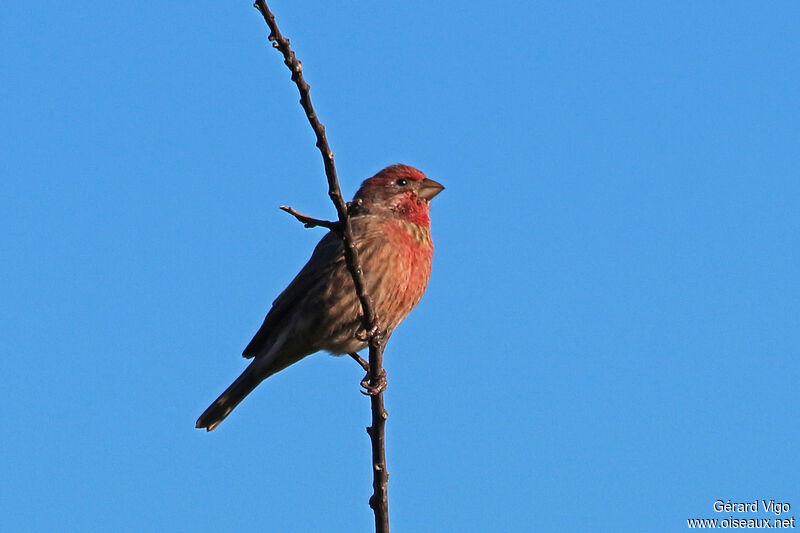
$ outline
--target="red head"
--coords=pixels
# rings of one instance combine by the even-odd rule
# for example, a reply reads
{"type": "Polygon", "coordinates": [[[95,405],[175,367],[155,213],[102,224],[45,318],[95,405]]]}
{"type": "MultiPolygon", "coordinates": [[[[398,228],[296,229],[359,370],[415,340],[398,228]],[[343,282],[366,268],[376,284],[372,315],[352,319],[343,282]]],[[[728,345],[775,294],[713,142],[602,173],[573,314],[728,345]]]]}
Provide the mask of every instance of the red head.
{"type": "Polygon", "coordinates": [[[372,177],[364,181],[355,196],[354,200],[358,205],[360,210],[370,214],[381,214],[399,218],[425,226],[430,225],[429,212],[429,201],[445,188],[442,185],[428,178],[419,170],[411,166],[400,164],[395,164],[385,168],[372,177]]]}

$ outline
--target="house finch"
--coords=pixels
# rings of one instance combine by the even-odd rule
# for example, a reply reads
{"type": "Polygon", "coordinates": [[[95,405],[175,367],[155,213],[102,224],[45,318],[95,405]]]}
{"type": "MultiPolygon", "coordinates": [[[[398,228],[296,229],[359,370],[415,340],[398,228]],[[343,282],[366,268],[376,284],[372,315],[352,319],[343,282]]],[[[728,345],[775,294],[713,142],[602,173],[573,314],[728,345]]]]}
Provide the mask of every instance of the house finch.
{"type": "MultiPolygon", "coordinates": [[[[362,308],[345,262],[341,238],[331,230],[321,239],[308,262],[290,284],[275,300],[261,327],[243,352],[244,357],[253,359],[249,366],[197,420],[196,427],[212,431],[261,381],[312,353],[323,350],[335,355],[354,353],[366,347],[362,308]]],[[[387,167],[363,182],[350,205],[352,234],[358,249],[367,287],[382,327],[389,335],[419,302],[426,288],[431,269],[433,246],[430,233],[429,201],[444,188],[413,167],[399,164],[387,167]]]]}

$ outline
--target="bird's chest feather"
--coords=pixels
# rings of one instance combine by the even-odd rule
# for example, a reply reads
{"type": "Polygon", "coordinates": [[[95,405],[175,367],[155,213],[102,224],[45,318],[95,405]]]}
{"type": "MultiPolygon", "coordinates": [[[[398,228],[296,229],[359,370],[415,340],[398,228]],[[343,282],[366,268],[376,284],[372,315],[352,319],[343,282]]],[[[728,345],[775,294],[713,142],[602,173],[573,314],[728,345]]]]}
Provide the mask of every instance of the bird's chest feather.
{"type": "Polygon", "coordinates": [[[380,247],[381,253],[374,254],[376,260],[372,265],[372,272],[365,272],[370,288],[370,293],[375,301],[382,319],[386,321],[386,325],[393,328],[407,315],[420,300],[426,288],[431,270],[433,246],[428,228],[408,221],[393,219],[384,222],[382,243],[380,247]]]}

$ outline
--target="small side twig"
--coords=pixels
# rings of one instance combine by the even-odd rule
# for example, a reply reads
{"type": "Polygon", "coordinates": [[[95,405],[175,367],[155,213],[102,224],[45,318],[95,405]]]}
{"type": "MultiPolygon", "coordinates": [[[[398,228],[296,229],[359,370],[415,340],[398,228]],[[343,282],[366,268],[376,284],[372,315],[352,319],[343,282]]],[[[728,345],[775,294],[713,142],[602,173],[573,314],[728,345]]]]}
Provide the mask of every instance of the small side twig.
{"type": "Polygon", "coordinates": [[[273,13],[269,9],[265,0],[256,0],[254,6],[262,15],[270,30],[268,37],[274,47],[282,53],[286,65],[292,73],[291,78],[297,86],[300,96],[300,103],[304,110],[317,139],[316,145],[321,153],[328,185],[328,193],[337,211],[338,219],[342,226],[342,236],[346,262],[350,270],[360,302],[364,312],[364,324],[366,332],[378,332],[378,318],[371,299],[367,292],[365,279],[361,267],[349,220],[347,204],[342,195],[334,162],[334,154],[329,145],[325,132],[325,127],[320,121],[312,105],[310,94],[310,86],[304,78],[302,65],[291,48],[289,39],[280,32],[273,13]]]}
{"type": "Polygon", "coordinates": [[[323,227],[339,232],[340,223],[326,220],[317,219],[303,214],[288,206],[280,206],[280,209],[292,215],[299,221],[304,224],[304,227],[308,228],[319,227],[323,227]]]}
{"type": "MultiPolygon", "coordinates": [[[[372,417],[371,426],[367,428],[372,448],[373,490],[369,503],[374,512],[376,533],[389,533],[388,504],[388,472],[386,468],[385,445],[385,423],[388,415],[384,407],[382,391],[386,384],[382,361],[387,335],[381,328],[373,302],[366,289],[366,282],[353,236],[346,203],[341,193],[334,163],[334,154],[329,145],[325,132],[325,128],[318,118],[311,102],[310,87],[303,77],[302,65],[291,49],[289,39],[283,36],[276,23],[275,18],[264,0],[256,0],[254,5],[262,15],[270,30],[268,38],[274,47],[282,53],[286,65],[292,73],[291,77],[299,91],[301,104],[317,140],[316,145],[321,153],[328,185],[328,193],[337,211],[340,235],[343,241],[345,261],[354,283],[355,289],[363,310],[363,328],[367,332],[369,351],[369,369],[368,390],[377,391],[370,396],[372,417]]],[[[309,217],[304,221],[292,213],[305,224],[319,221],[309,217]]]]}

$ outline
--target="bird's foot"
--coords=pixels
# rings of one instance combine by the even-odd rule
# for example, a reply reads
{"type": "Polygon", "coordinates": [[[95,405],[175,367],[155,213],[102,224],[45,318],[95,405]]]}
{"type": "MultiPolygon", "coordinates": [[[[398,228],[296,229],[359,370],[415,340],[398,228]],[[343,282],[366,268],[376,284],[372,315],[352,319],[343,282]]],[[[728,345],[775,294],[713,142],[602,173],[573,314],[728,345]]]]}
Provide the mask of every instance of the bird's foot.
{"type": "Polygon", "coordinates": [[[363,380],[361,380],[360,384],[365,390],[359,391],[363,394],[370,396],[374,396],[386,390],[387,386],[386,371],[382,368],[373,385],[370,382],[371,375],[369,362],[362,358],[356,352],[347,354],[352,358],[365,370],[366,374],[363,380]]]}
{"type": "Polygon", "coordinates": [[[371,373],[367,369],[367,374],[363,380],[360,383],[365,390],[360,391],[363,395],[373,396],[377,395],[386,390],[388,385],[386,377],[386,373],[385,369],[381,368],[380,373],[374,381],[374,383],[370,381],[371,373]]]}
{"type": "Polygon", "coordinates": [[[359,331],[355,335],[356,339],[362,342],[369,342],[372,337],[376,337],[379,339],[383,339],[387,337],[387,332],[380,329],[379,325],[375,324],[368,330],[359,331]]]}

